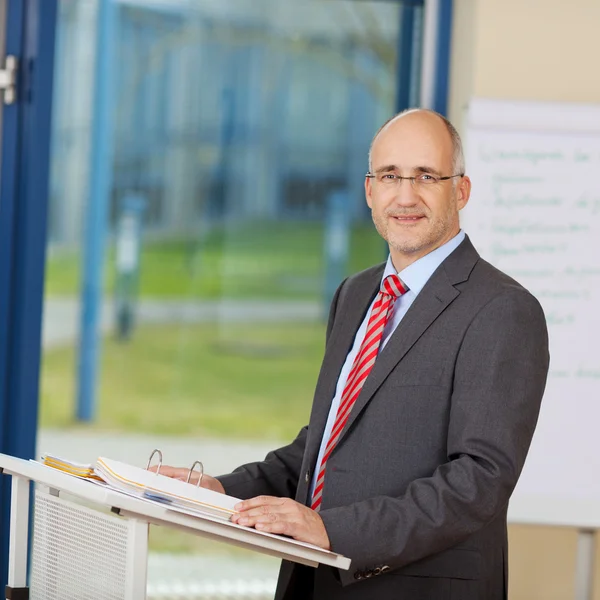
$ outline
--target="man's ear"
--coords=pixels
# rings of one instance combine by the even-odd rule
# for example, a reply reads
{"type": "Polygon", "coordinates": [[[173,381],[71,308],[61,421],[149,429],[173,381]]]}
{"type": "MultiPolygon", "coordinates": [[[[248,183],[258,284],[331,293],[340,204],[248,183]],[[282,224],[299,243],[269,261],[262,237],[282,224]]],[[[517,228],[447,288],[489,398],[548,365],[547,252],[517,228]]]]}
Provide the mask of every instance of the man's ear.
{"type": "Polygon", "coordinates": [[[370,209],[371,207],[372,209],[372,178],[368,177],[365,177],[365,195],[366,201],[370,209]]]}
{"type": "Polygon", "coordinates": [[[458,210],[463,209],[469,201],[471,190],[471,179],[467,176],[463,176],[459,181],[457,188],[457,202],[458,210]]]}

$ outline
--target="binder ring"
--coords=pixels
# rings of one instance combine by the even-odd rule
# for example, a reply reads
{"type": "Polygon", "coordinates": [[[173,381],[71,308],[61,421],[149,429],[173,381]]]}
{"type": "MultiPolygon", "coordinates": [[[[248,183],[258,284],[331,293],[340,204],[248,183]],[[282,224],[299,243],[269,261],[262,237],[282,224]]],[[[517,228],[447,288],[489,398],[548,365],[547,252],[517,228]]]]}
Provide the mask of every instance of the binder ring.
{"type": "Polygon", "coordinates": [[[201,482],[204,474],[203,463],[200,461],[196,460],[192,465],[190,469],[189,470],[187,478],[186,483],[189,483],[193,472],[195,468],[198,464],[200,468],[200,476],[196,485],[196,487],[200,487],[201,482]]]}
{"type": "Polygon", "coordinates": [[[163,459],[162,452],[158,449],[154,449],[149,458],[148,461],[147,465],[146,470],[149,470],[153,458],[155,454],[158,454],[159,458],[158,467],[156,471],[156,475],[158,475],[159,474],[163,459]]]}

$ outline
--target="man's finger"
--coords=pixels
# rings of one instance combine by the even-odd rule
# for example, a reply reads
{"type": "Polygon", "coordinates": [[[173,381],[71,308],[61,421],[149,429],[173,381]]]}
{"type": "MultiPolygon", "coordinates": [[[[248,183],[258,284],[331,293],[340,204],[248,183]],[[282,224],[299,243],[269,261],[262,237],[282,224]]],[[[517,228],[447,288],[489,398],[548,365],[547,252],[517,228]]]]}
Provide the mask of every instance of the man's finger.
{"type": "Polygon", "coordinates": [[[237,523],[244,526],[253,527],[260,529],[264,526],[272,526],[278,523],[278,528],[285,530],[284,532],[289,535],[298,528],[298,524],[296,520],[292,515],[284,513],[272,512],[265,514],[257,514],[250,516],[243,515],[238,518],[237,523]]]}
{"type": "Polygon", "coordinates": [[[258,522],[272,522],[282,517],[273,511],[268,511],[262,510],[267,507],[260,507],[260,508],[236,514],[232,518],[233,521],[242,525],[252,526],[258,522]]]}
{"type": "Polygon", "coordinates": [[[234,506],[234,509],[239,512],[243,512],[251,509],[266,505],[280,505],[284,503],[286,499],[270,496],[257,496],[259,497],[252,498],[239,503],[234,506]]]}
{"type": "Polygon", "coordinates": [[[293,528],[291,523],[283,521],[278,521],[270,523],[257,523],[255,527],[258,530],[267,532],[272,533],[293,536],[293,528]]]}
{"type": "Polygon", "coordinates": [[[265,504],[248,509],[240,511],[236,513],[242,517],[258,517],[262,515],[275,514],[289,515],[298,513],[296,508],[285,503],[279,504],[265,504]]]}

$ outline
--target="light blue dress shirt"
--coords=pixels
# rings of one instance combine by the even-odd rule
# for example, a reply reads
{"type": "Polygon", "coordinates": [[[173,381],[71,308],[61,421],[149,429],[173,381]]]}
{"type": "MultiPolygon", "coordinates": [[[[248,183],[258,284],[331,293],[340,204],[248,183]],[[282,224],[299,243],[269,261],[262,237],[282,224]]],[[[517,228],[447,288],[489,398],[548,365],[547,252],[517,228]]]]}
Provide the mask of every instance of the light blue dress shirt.
{"type": "MultiPolygon", "coordinates": [[[[380,353],[389,340],[392,334],[418,295],[432,275],[445,259],[458,247],[465,237],[465,233],[461,230],[455,237],[435,250],[419,259],[398,273],[395,269],[389,255],[382,278],[382,282],[388,275],[397,274],[403,283],[410,289],[395,301],[391,315],[384,330],[379,350],[380,353]]],[[[356,334],[352,348],[348,354],[339,376],[334,397],[332,402],[311,484],[311,499],[315,487],[319,469],[323,455],[333,427],[345,384],[366,333],[370,313],[375,299],[374,299],[367,313],[356,334]]]]}

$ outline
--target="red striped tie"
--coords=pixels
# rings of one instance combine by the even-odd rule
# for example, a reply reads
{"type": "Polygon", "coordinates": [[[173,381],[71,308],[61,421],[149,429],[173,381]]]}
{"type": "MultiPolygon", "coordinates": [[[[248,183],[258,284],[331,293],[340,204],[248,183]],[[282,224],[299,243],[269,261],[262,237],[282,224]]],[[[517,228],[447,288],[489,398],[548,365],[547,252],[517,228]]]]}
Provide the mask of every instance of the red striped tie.
{"type": "Polygon", "coordinates": [[[376,360],[384,329],[393,307],[396,298],[406,293],[407,289],[396,275],[390,275],[384,279],[383,283],[374,303],[369,319],[365,336],[347,379],[344,388],[334,424],[321,462],[311,505],[312,510],[319,510],[321,503],[327,461],[338,440],[351,412],[352,408],[358,397],[366,379],[376,360]]]}

